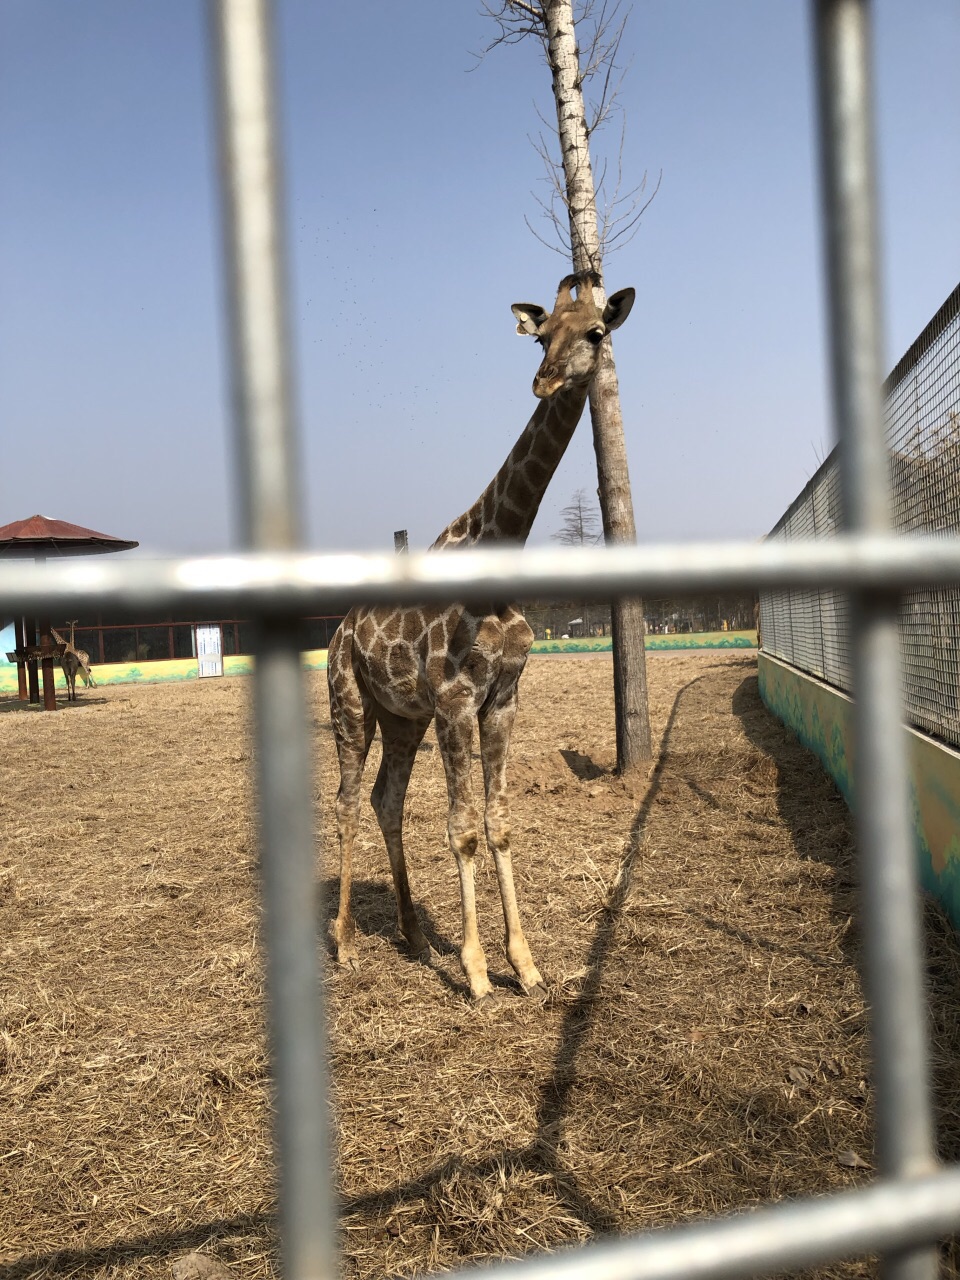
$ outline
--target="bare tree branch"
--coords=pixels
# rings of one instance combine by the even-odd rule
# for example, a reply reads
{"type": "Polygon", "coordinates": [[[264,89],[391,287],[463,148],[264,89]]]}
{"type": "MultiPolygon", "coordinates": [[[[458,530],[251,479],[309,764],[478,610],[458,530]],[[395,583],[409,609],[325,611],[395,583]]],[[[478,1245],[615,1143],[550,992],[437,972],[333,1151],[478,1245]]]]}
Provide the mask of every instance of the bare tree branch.
{"type": "Polygon", "coordinates": [[[546,43],[545,0],[483,0],[481,11],[495,22],[499,29],[499,35],[476,56],[478,65],[488,53],[502,45],[512,45],[531,35],[546,43]]]}
{"type": "MultiPolygon", "coordinates": [[[[608,176],[611,170],[610,156],[598,155],[599,175],[592,192],[584,192],[580,198],[568,189],[564,165],[552,152],[544,133],[531,142],[544,164],[550,191],[549,200],[533,196],[558,243],[553,244],[525,218],[526,225],[540,243],[565,255],[572,253],[599,272],[604,255],[629,243],[643,215],[659,191],[662,172],[650,197],[640,199],[646,189],[646,173],[639,186],[623,191],[624,118],[616,158],[617,181],[611,192],[608,176]],[[594,198],[598,206],[599,249],[584,244],[575,229],[594,198]]],[[[586,135],[591,141],[616,112],[624,114],[618,98],[627,69],[617,62],[631,8],[624,9],[623,0],[577,0],[575,7],[576,30],[580,41],[577,86],[581,91],[596,79],[596,92],[584,98],[586,135]]],[[[528,36],[536,36],[547,49],[547,0],[483,0],[482,11],[496,23],[500,32],[478,57],[478,61],[497,46],[517,43],[528,36]]],[[[556,143],[557,126],[535,105],[539,119],[556,143]]]]}

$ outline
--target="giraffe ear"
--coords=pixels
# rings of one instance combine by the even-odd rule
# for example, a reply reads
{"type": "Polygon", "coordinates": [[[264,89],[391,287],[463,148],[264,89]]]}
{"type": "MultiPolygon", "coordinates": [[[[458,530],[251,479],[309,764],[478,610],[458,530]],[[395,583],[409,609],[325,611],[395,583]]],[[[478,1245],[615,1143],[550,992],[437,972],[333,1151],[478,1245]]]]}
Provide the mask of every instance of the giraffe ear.
{"type": "Polygon", "coordinates": [[[525,303],[512,304],[511,309],[518,322],[517,327],[517,334],[536,336],[541,326],[548,318],[548,313],[541,307],[535,304],[525,303]]]}
{"type": "Polygon", "coordinates": [[[631,288],[626,288],[611,295],[606,304],[603,314],[603,320],[609,331],[618,328],[627,318],[632,308],[635,298],[635,290],[631,288]]]}

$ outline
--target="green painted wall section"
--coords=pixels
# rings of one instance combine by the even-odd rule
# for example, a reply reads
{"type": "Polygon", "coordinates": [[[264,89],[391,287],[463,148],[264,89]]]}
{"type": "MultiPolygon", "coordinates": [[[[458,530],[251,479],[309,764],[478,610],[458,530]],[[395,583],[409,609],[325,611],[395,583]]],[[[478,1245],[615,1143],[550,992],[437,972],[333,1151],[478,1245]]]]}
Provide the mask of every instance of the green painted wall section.
{"type": "MultiPolygon", "coordinates": [[[[735,631],[680,634],[649,635],[644,639],[647,651],[746,648],[756,648],[756,631],[735,631]]],[[[532,653],[566,653],[611,652],[613,640],[608,636],[571,639],[554,639],[533,642],[532,653]]]]}
{"type": "MultiPolygon", "coordinates": [[[[950,917],[955,928],[960,929],[960,753],[905,726],[910,764],[910,796],[920,879],[924,889],[938,899],[950,917]]],[[[852,777],[853,758],[852,702],[848,696],[761,653],[758,662],[759,688],[762,701],[819,758],[852,809],[856,805],[852,777]]]]}

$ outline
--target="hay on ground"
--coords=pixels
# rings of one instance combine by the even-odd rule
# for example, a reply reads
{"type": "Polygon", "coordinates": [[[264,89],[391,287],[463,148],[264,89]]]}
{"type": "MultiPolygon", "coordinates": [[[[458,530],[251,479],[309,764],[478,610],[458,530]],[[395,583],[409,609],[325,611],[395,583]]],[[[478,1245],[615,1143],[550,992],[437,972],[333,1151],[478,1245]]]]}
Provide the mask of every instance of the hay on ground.
{"type": "MultiPolygon", "coordinates": [[[[651,707],[659,753],[648,778],[614,778],[609,660],[533,659],[524,678],[511,768],[517,883],[530,945],[551,989],[545,1006],[522,997],[505,962],[496,879],[486,857],[477,873],[482,935],[501,1000],[485,1011],[470,1006],[455,954],[459,928],[458,884],[445,842],[445,781],[432,733],[423,745],[408,799],[406,845],[415,895],[437,955],[432,968],[416,963],[395,938],[393,897],[379,831],[366,805],[358,845],[355,892],[362,969],[341,974],[323,954],[331,1018],[345,1273],[360,1278],[405,1275],[568,1244],[774,1198],[847,1187],[872,1176],[871,1087],[859,980],[849,816],[821,769],[760,706],[752,656],[688,653],[650,658],[651,707]]],[[[7,836],[0,863],[0,1276],[170,1277],[174,1261],[199,1249],[251,1280],[276,1273],[274,1205],[246,680],[96,689],[52,717],[0,702],[0,816],[7,836]]],[[[951,1081],[957,1059],[960,949],[934,909],[929,910],[929,974],[943,1155],[956,1157],[960,1128],[951,1081]]],[[[310,711],[318,740],[318,824],[331,835],[336,772],[322,677],[309,676],[310,711]]],[[[332,839],[318,869],[329,900],[337,878],[332,839]]],[[[820,1276],[873,1275],[869,1261],[824,1268],[820,1276]]]]}

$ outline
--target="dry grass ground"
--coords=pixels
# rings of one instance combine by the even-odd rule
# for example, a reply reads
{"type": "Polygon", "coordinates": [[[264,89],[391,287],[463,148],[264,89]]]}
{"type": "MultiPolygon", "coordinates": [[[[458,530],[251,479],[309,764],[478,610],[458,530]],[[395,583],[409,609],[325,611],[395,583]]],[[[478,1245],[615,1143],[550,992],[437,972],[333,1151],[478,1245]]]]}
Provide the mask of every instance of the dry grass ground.
{"type": "MultiPolygon", "coordinates": [[[[459,923],[456,877],[444,840],[445,792],[438,753],[427,738],[410,791],[407,844],[414,890],[439,956],[432,968],[414,963],[394,937],[392,896],[379,834],[368,810],[361,833],[355,895],[363,964],[358,974],[329,973],[346,1274],[367,1280],[513,1255],[777,1197],[846,1186],[871,1175],[871,1091],[856,954],[849,825],[844,805],[818,768],[759,704],[752,656],[684,653],[650,659],[652,711],[660,753],[650,777],[627,785],[613,777],[608,659],[536,658],[524,679],[512,768],[518,889],[531,947],[552,988],[546,1006],[521,996],[503,959],[495,876],[486,860],[477,879],[484,941],[504,998],[487,1011],[469,1005],[454,952],[459,923]]],[[[1,1280],[47,1275],[168,1277],[175,1258],[200,1247],[251,1280],[276,1270],[252,805],[247,681],[91,690],[55,717],[0,704],[0,1269],[1,1280]]],[[[958,1155],[955,1084],[960,966],[955,939],[930,912],[930,974],[944,1154],[958,1155]]],[[[336,777],[321,677],[310,677],[318,743],[318,819],[329,832],[336,777]]],[[[872,1275],[869,1262],[824,1269],[822,1276],[872,1275]]],[[[337,882],[332,848],[320,868],[327,889],[337,882]]]]}

